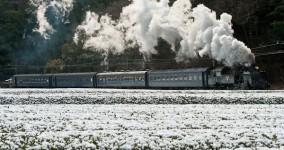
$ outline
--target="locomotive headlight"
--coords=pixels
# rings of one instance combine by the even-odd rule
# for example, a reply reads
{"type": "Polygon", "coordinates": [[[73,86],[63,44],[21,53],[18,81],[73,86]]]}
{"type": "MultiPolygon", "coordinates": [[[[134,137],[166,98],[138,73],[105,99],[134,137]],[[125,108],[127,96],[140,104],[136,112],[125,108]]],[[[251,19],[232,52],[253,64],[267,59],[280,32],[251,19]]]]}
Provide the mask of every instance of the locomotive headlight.
{"type": "Polygon", "coordinates": [[[230,79],[229,75],[228,77],[227,75],[226,80],[229,81],[230,79]]]}

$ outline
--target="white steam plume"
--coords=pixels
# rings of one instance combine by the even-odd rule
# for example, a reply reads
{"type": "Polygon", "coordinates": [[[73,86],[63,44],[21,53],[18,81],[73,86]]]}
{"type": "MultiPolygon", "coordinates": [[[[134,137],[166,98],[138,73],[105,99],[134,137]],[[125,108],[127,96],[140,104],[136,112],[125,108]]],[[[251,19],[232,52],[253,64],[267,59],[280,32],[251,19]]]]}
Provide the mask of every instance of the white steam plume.
{"type": "MultiPolygon", "coordinates": [[[[123,37],[123,33],[117,29],[116,25],[115,27],[116,22],[112,20],[111,19],[110,17],[106,15],[99,18],[100,17],[96,14],[92,12],[87,12],[85,21],[80,25],[77,28],[78,31],[83,30],[88,37],[88,39],[85,43],[84,47],[87,48],[92,48],[97,50],[101,50],[112,51],[115,53],[121,53],[125,49],[124,44],[123,37]]],[[[80,33],[75,33],[74,40],[77,44],[78,38],[78,34],[80,33]]]]}
{"type": "Polygon", "coordinates": [[[35,11],[38,24],[38,28],[33,29],[34,32],[39,32],[45,39],[49,39],[50,38],[50,34],[54,33],[55,31],[52,26],[50,22],[49,23],[46,16],[47,10],[48,8],[52,8],[56,15],[51,17],[57,18],[58,21],[60,19],[62,23],[67,23],[67,21],[64,17],[68,16],[73,7],[73,0],[30,0],[30,3],[37,8],[36,13],[35,11]]]}
{"type": "Polygon", "coordinates": [[[100,17],[94,13],[90,12],[87,12],[86,18],[82,25],[78,26],[77,31],[74,37],[74,41],[78,43],[78,38],[82,31],[87,35],[87,40],[85,44],[85,48],[90,48],[94,50],[105,51],[110,51],[121,53],[125,48],[130,47],[139,46],[140,52],[146,55],[156,54],[155,46],[157,46],[159,38],[161,38],[170,44],[172,48],[172,50],[177,52],[176,61],[188,61],[193,58],[208,56],[229,66],[233,66],[235,64],[250,64],[254,62],[254,56],[249,48],[247,48],[244,44],[233,37],[233,33],[231,21],[231,15],[223,13],[218,20],[215,13],[203,5],[199,5],[193,9],[189,0],[178,0],[170,7],[168,4],[170,0],[161,0],[158,2],[154,0],[134,0],[129,6],[124,7],[119,20],[114,21],[107,15],[100,17]],[[177,44],[180,49],[175,49],[177,44]]]}

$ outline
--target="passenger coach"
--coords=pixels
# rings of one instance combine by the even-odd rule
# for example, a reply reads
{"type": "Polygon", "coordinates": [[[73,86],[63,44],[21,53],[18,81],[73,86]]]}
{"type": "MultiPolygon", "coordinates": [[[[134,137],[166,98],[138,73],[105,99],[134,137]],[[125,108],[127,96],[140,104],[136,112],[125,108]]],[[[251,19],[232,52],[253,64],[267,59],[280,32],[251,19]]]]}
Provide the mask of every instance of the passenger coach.
{"type": "Polygon", "coordinates": [[[52,75],[50,74],[24,74],[20,75],[14,75],[12,78],[13,83],[13,87],[24,88],[48,88],[52,87],[52,75]]]}
{"type": "Polygon", "coordinates": [[[147,71],[134,71],[132,72],[116,72],[98,73],[97,76],[97,87],[104,88],[104,87],[115,88],[143,88],[147,87],[147,71]]]}
{"type": "Polygon", "coordinates": [[[194,68],[192,69],[186,69],[170,70],[150,71],[148,72],[149,86],[151,88],[203,88],[208,87],[208,76],[210,73],[210,69],[208,68],[194,68]]]}
{"type": "Polygon", "coordinates": [[[53,74],[52,79],[52,87],[63,88],[79,88],[77,87],[84,88],[91,88],[96,87],[96,72],[90,72],[86,73],[69,73],[53,74]]]}

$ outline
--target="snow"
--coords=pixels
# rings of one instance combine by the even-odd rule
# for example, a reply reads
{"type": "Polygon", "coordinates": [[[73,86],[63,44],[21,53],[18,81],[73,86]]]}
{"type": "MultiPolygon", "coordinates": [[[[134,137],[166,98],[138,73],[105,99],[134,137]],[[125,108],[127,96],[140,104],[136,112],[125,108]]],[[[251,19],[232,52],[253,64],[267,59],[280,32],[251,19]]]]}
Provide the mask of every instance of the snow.
{"type": "Polygon", "coordinates": [[[239,90],[234,91],[212,90],[143,90],[139,89],[135,90],[111,89],[0,89],[0,104],[284,104],[284,92],[280,90],[278,91],[245,91],[239,90]]]}
{"type": "Polygon", "coordinates": [[[259,149],[284,149],[284,115],[282,114],[284,109],[283,101],[284,91],[206,91],[202,90],[198,91],[188,90],[126,90],[104,89],[0,89],[0,96],[1,104],[0,107],[0,149],[7,149],[84,149],[180,149],[184,148],[191,149],[244,149],[248,148],[259,149]],[[192,99],[183,104],[180,98],[185,99],[192,99]],[[124,104],[117,104],[120,102],[124,102],[124,104]],[[193,103],[201,102],[201,104],[195,104],[193,103]]]}

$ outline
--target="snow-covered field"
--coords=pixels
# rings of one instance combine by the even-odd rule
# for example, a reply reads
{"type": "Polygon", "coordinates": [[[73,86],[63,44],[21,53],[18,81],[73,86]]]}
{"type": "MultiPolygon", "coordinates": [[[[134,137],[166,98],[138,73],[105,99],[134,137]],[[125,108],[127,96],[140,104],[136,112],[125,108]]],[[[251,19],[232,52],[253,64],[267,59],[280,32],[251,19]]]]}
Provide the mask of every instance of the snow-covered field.
{"type": "Polygon", "coordinates": [[[284,104],[284,91],[233,91],[211,90],[137,90],[107,89],[0,89],[0,104],[284,104]]]}
{"type": "Polygon", "coordinates": [[[1,104],[0,107],[0,149],[53,149],[51,148],[60,149],[104,149],[108,148],[115,149],[209,149],[216,149],[225,148],[229,149],[242,148],[250,148],[254,149],[269,148],[284,149],[284,107],[283,103],[284,91],[165,91],[143,90],[120,90],[88,89],[0,89],[0,96],[1,104]]]}

